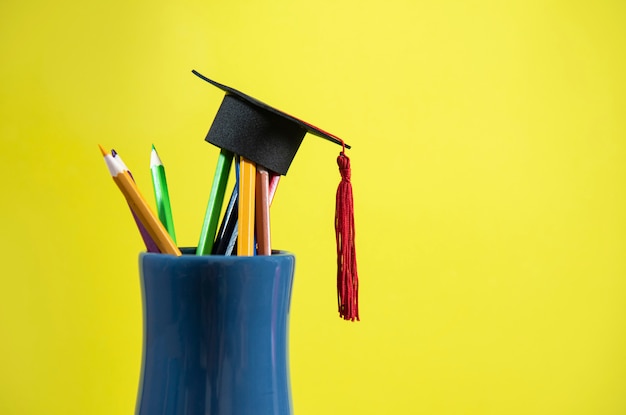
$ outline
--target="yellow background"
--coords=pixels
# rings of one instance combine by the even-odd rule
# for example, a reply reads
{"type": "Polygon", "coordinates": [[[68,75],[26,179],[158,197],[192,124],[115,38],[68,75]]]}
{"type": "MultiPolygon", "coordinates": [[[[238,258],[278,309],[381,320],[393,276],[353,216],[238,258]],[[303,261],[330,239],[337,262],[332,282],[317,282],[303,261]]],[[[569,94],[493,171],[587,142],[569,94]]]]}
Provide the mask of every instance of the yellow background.
{"type": "Polygon", "coordinates": [[[335,312],[334,193],[339,180],[335,159],[339,148],[309,135],[281,184],[272,210],[274,246],[297,253],[290,336],[293,398],[296,414],[626,414],[626,24],[626,4],[622,1],[334,1],[47,1],[3,0],[0,4],[0,164],[1,177],[0,410],[2,414],[132,414],[134,409],[141,357],[141,301],[136,258],[143,245],[125,203],[106,171],[96,144],[118,149],[150,201],[149,150],[153,142],[166,165],[179,245],[196,244],[218,151],[203,140],[223,95],[191,74],[193,68],[343,137],[350,144],[355,195],[362,323],[340,321],[335,312]]]}

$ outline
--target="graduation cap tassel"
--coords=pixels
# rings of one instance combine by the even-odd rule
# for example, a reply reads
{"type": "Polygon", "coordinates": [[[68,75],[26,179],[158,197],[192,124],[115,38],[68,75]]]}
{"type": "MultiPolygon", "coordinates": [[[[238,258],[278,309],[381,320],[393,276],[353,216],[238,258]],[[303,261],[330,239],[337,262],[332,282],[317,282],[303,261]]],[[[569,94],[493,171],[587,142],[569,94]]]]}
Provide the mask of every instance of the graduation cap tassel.
{"type": "Polygon", "coordinates": [[[336,199],[335,226],[338,258],[337,259],[338,268],[337,273],[338,307],[339,314],[344,320],[359,321],[358,304],[358,278],[355,247],[354,208],[352,186],[350,181],[351,177],[350,159],[344,153],[345,145],[338,157],[337,161],[342,179],[337,190],[336,199]]]}

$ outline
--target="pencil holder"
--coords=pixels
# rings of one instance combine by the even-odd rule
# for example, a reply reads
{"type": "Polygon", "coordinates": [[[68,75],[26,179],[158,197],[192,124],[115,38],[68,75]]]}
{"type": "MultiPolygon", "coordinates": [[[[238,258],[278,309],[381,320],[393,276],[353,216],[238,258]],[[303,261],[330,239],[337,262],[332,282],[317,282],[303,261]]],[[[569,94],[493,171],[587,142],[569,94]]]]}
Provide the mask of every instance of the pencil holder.
{"type": "Polygon", "coordinates": [[[191,254],[196,250],[184,249],[182,256],[150,253],[140,253],[139,260],[144,322],[142,367],[136,409],[136,415],[248,415],[292,415],[292,409],[288,357],[288,322],[295,258],[292,254],[276,251],[270,256],[239,257],[235,256],[196,256],[191,254]]]}

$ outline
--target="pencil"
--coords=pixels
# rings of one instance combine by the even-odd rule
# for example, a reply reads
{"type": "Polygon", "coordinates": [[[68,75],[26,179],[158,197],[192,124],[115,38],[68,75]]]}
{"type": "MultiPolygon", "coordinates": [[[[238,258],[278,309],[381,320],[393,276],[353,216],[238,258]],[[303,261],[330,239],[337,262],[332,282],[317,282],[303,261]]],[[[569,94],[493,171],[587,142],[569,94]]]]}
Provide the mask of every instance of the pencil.
{"type": "Polygon", "coordinates": [[[238,232],[238,221],[239,220],[235,221],[235,227],[228,240],[227,239],[227,244],[224,253],[224,255],[228,256],[235,255],[237,254],[238,232]]]}
{"type": "Polygon", "coordinates": [[[166,177],[164,166],[153,144],[152,147],[150,163],[150,167],[157,210],[159,219],[166,229],[175,244],[176,244],[176,238],[170,200],[166,177]]]}
{"type": "Polygon", "coordinates": [[[233,157],[233,153],[226,150],[222,149],[219,155],[214,176],[204,221],[196,251],[196,255],[207,255],[211,253],[213,248],[219,217],[221,211],[229,173],[231,168],[233,157]]]}
{"type": "MultiPolygon", "coordinates": [[[[235,184],[228,204],[225,210],[224,217],[222,221],[216,237],[212,252],[213,255],[226,255],[228,246],[233,234],[235,234],[236,238],[237,226],[238,195],[238,185],[235,184]]],[[[232,250],[227,254],[232,254],[232,250]]]]}
{"type": "Polygon", "coordinates": [[[237,254],[238,224],[238,197],[239,193],[240,171],[240,157],[235,154],[235,176],[236,180],[235,187],[237,193],[236,200],[236,209],[232,211],[230,219],[230,234],[226,232],[224,240],[221,244],[225,244],[222,253],[222,249],[220,246],[220,252],[227,256],[233,255],[237,254]]]}
{"type": "Polygon", "coordinates": [[[250,161],[243,157],[240,157],[239,203],[238,210],[238,226],[237,249],[237,255],[242,256],[254,256],[254,227],[255,205],[255,190],[256,168],[255,163],[250,161]]]}
{"type": "Polygon", "coordinates": [[[161,223],[151,210],[144,198],[140,194],[138,189],[128,174],[125,174],[123,167],[101,146],[99,146],[104,158],[105,162],[114,181],[128,202],[132,210],[137,216],[146,229],[157,246],[161,253],[170,254],[180,256],[181,252],[174,243],[161,223]]]}
{"type": "MultiPolygon", "coordinates": [[[[147,230],[130,206],[129,203],[129,207],[140,233],[146,247],[147,252],[160,252],[157,246],[150,236],[147,230]]],[[[111,153],[114,159],[120,164],[122,168],[130,177],[134,183],[134,178],[132,174],[125,164],[122,159],[116,151],[112,148],[111,153]]]]}
{"type": "Polygon", "coordinates": [[[256,190],[255,213],[256,224],[255,225],[256,231],[257,251],[258,255],[271,255],[270,221],[269,208],[269,174],[267,170],[261,166],[257,166],[256,181],[256,190]]]}

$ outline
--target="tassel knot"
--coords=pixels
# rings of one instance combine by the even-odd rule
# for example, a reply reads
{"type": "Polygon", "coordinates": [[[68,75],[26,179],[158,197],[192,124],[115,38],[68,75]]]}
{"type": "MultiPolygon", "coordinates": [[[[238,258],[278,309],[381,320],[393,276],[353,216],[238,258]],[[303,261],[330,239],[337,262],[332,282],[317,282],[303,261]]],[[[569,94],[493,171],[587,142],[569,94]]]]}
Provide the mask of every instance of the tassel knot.
{"type": "Polygon", "coordinates": [[[342,179],[345,180],[350,181],[351,177],[351,171],[350,160],[343,152],[338,156],[337,161],[342,179]]]}
{"type": "Polygon", "coordinates": [[[335,224],[337,248],[337,274],[338,308],[339,314],[342,319],[352,321],[359,320],[358,303],[358,278],[355,247],[354,208],[352,186],[350,181],[351,175],[350,159],[342,151],[338,156],[337,161],[342,179],[337,190],[336,200],[335,224]]]}

